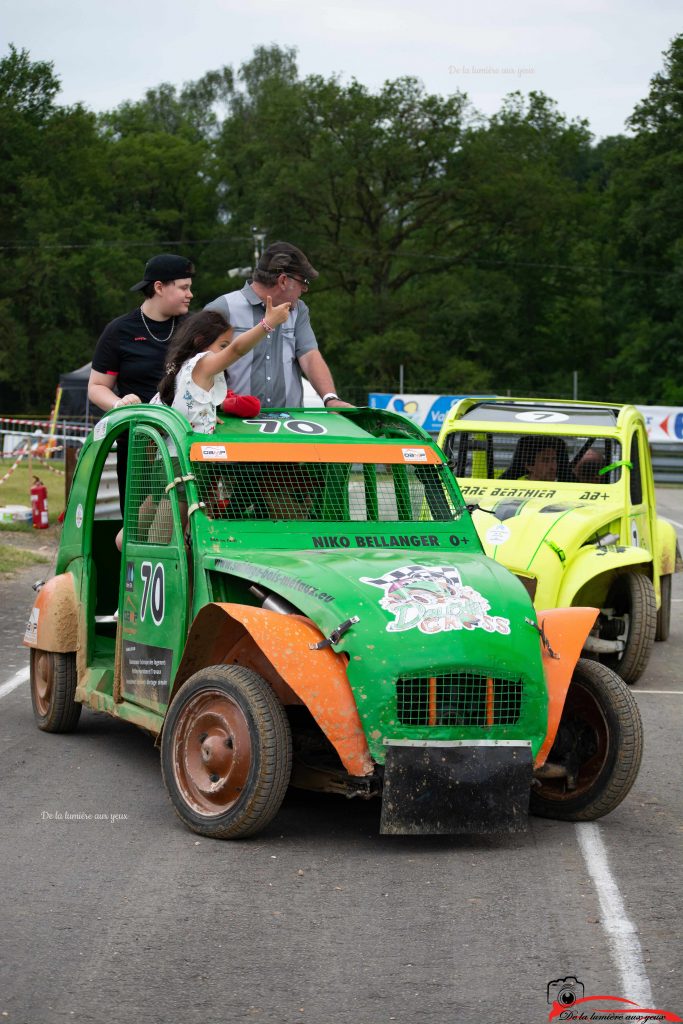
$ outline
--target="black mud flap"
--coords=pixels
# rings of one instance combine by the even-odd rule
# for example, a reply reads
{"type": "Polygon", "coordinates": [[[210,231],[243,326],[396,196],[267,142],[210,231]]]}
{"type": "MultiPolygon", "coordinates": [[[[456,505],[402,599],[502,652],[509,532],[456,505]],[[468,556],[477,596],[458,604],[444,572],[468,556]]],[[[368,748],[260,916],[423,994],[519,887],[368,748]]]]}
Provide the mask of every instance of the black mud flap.
{"type": "Polygon", "coordinates": [[[471,741],[431,742],[405,741],[389,742],[386,758],[380,830],[381,834],[432,834],[523,832],[527,826],[530,791],[532,780],[532,754],[529,742],[503,741],[471,741]]]}

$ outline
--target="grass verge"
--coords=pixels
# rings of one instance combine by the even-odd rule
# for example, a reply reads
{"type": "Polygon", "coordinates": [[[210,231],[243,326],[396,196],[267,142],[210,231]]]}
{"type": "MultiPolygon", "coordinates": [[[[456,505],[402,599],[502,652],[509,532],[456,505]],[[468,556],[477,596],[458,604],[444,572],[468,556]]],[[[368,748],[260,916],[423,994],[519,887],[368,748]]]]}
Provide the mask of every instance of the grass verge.
{"type": "Polygon", "coordinates": [[[11,545],[0,543],[0,574],[10,573],[29,566],[40,563],[46,563],[50,561],[50,557],[45,555],[36,553],[22,548],[18,548],[11,545]]]}

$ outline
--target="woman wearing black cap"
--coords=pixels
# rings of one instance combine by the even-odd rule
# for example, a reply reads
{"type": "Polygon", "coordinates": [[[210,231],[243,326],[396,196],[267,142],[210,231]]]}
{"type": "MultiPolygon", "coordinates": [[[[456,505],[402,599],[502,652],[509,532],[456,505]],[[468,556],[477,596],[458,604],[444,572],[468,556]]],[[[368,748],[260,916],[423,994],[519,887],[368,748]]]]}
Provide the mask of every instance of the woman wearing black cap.
{"type": "MultiPolygon", "coordinates": [[[[99,339],[94,353],[88,387],[88,396],[91,402],[106,412],[120,406],[149,401],[157,391],[158,383],[164,373],[168,345],[178,325],[187,313],[192,297],[191,289],[194,266],[187,258],[173,254],[160,254],[146,263],[143,279],[132,286],[131,291],[142,291],[145,297],[140,307],[113,320],[106,326],[99,339]]],[[[117,443],[117,472],[122,512],[125,489],[127,455],[127,435],[123,435],[117,443]]]]}

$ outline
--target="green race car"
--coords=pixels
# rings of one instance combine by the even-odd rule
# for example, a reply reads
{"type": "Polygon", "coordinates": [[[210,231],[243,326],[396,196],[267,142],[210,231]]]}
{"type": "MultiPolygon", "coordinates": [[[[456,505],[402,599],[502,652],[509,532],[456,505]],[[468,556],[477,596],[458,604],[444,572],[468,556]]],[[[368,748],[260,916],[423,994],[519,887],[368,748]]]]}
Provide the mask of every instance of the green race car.
{"type": "Polygon", "coordinates": [[[31,691],[37,727],[52,733],[75,729],[82,705],[123,719],[151,732],[160,747],[162,774],[176,812],[191,829],[205,835],[229,839],[254,834],[274,818],[289,784],[348,796],[381,797],[381,831],[388,833],[484,832],[524,828],[530,806],[534,813],[573,820],[597,818],[614,808],[630,790],[641,762],[642,736],[639,712],[627,688],[610,669],[578,657],[598,609],[573,608],[537,614],[521,581],[485,555],[455,479],[430,436],[399,415],[364,409],[278,411],[250,420],[230,420],[208,436],[195,434],[179,413],[162,406],[142,406],[110,412],[96,427],[80,454],[68,502],[55,575],[39,589],[24,637],[31,655],[31,691]],[[122,553],[114,545],[121,522],[100,517],[97,496],[107,457],[123,430],[131,430],[122,553]]]}
{"type": "Polygon", "coordinates": [[[669,634],[672,574],[682,566],[673,525],[657,517],[653,474],[644,419],[634,406],[513,398],[469,399],[458,401],[445,420],[439,439],[467,502],[473,506],[474,520],[486,552],[524,580],[537,608],[596,605],[601,611],[583,649],[587,654],[612,668],[628,683],[634,683],[644,671],[655,639],[666,640],[669,634]]]}

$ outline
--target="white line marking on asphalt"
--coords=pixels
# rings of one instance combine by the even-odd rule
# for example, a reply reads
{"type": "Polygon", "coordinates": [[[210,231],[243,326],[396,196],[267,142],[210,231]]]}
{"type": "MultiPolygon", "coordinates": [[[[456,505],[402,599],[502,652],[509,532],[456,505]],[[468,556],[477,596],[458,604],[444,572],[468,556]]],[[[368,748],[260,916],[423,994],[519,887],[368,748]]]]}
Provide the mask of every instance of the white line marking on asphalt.
{"type": "Polygon", "coordinates": [[[680,523],[668,517],[663,517],[664,519],[676,527],[683,529],[683,524],[680,523]]]}
{"type": "Polygon", "coordinates": [[[639,691],[634,691],[634,695],[639,696],[647,694],[666,694],[683,695],[683,691],[676,691],[654,690],[637,690],[639,691]]]}
{"type": "Polygon", "coordinates": [[[650,983],[644,965],[642,951],[636,928],[627,916],[626,911],[619,889],[610,869],[606,850],[597,823],[577,823],[576,828],[578,842],[589,873],[595,886],[601,910],[601,924],[610,944],[614,961],[619,972],[621,985],[619,995],[629,998],[646,1007],[652,1006],[652,995],[650,983]]]}
{"type": "Polygon", "coordinates": [[[29,679],[30,671],[28,667],[25,667],[0,686],[0,698],[2,698],[11,692],[29,679]]]}

